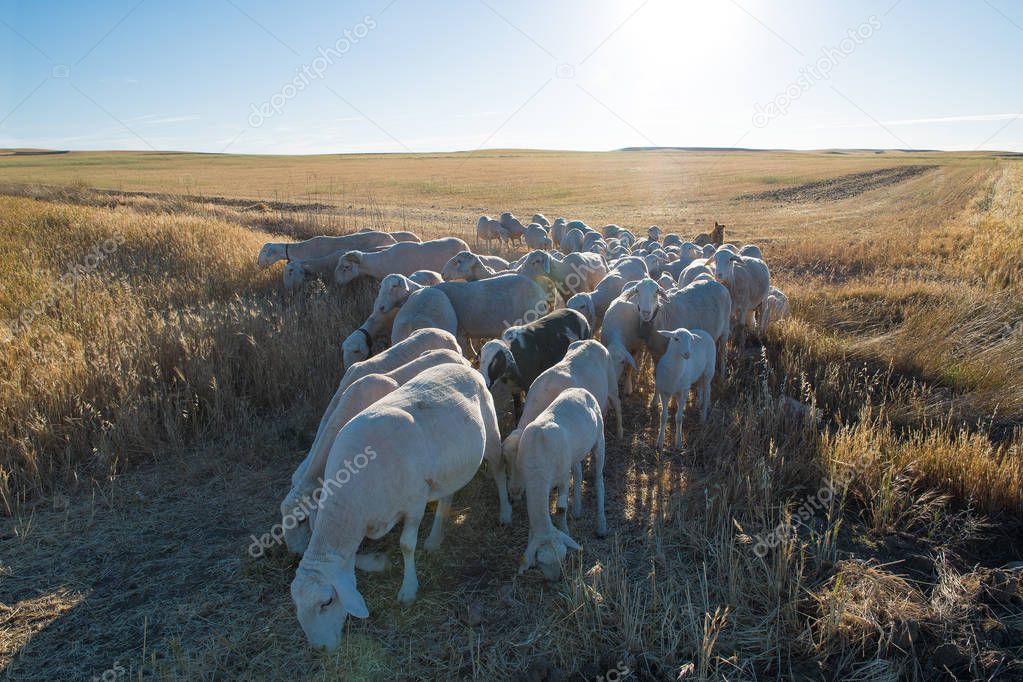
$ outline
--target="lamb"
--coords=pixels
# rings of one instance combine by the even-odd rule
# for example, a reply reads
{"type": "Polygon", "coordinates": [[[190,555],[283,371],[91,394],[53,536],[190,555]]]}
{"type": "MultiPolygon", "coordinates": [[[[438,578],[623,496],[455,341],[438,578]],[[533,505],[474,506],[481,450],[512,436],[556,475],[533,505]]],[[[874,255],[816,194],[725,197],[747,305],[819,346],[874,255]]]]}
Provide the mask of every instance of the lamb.
{"type": "Polygon", "coordinates": [[[391,236],[398,242],[412,242],[421,243],[422,241],[420,237],[414,233],[409,231],[399,231],[395,232],[390,232],[391,236]]]}
{"type": "Polygon", "coordinates": [[[352,251],[345,254],[339,259],[335,273],[335,278],[338,284],[344,285],[361,275],[367,275],[379,280],[389,274],[401,274],[408,275],[420,269],[440,270],[453,255],[468,248],[463,240],[452,237],[428,241],[423,243],[402,242],[376,253],[366,253],[358,251],[352,251]]]}
{"type": "Polygon", "coordinates": [[[506,384],[513,397],[516,420],[520,416],[522,407],[521,397],[540,374],[562,360],[570,345],[576,341],[591,338],[591,328],[584,316],[574,310],[559,309],[531,323],[507,328],[499,339],[488,341],[480,350],[480,371],[488,388],[492,390],[495,383],[500,380],[506,384]]]}
{"type": "Polygon", "coordinates": [[[779,289],[773,286],[771,286],[767,298],[758,323],[758,329],[761,334],[765,334],[771,324],[788,316],[789,312],[789,302],[787,296],[779,289]]]}
{"type": "Polygon", "coordinates": [[[717,279],[728,288],[732,302],[732,317],[742,336],[739,340],[740,345],[744,343],[746,333],[751,330],[756,331],[754,316],[762,317],[765,304],[771,286],[770,275],[767,265],[761,260],[756,258],[739,256],[720,249],[714,256],[714,268],[717,279]]]}
{"type": "Polygon", "coordinates": [[[525,232],[525,228],[519,220],[510,212],[501,213],[500,219],[500,223],[503,228],[509,232],[510,239],[521,242],[525,232]]]}
{"type": "Polygon", "coordinates": [[[477,223],[476,234],[476,246],[479,247],[480,240],[484,241],[488,248],[492,248],[492,241],[496,238],[500,244],[510,240],[510,235],[506,229],[502,226],[499,220],[494,220],[483,214],[479,219],[477,223]]]}
{"type": "Polygon", "coordinates": [[[631,395],[633,388],[632,374],[638,371],[637,360],[644,347],[641,331],[639,310],[634,303],[619,298],[613,301],[606,311],[600,331],[600,341],[607,348],[614,368],[616,384],[624,377],[623,392],[625,396],[631,395]]]}
{"type": "Polygon", "coordinates": [[[386,247],[396,243],[395,237],[383,232],[368,231],[342,236],[318,236],[301,242],[285,243],[268,242],[263,245],[258,255],[257,262],[260,268],[265,268],[280,260],[310,260],[329,255],[338,251],[361,250],[369,250],[386,247]]]}
{"type": "Polygon", "coordinates": [[[529,537],[525,553],[520,564],[520,575],[537,563],[549,581],[559,577],[561,561],[567,553],[566,548],[581,549],[568,534],[567,516],[570,475],[574,478],[573,516],[578,518],[582,513],[581,497],[582,461],[592,453],[597,509],[597,537],[605,537],[608,531],[605,513],[603,472],[605,460],[605,443],[601,408],[595,397],[583,388],[571,388],[561,394],[523,430],[517,454],[506,464],[510,477],[509,489],[512,495],[518,496],[525,489],[529,522],[529,537]],[[559,530],[554,527],[550,513],[550,494],[553,487],[558,487],[559,530]]]}
{"type": "Polygon", "coordinates": [[[576,228],[570,228],[564,235],[560,241],[559,249],[568,254],[574,253],[582,250],[582,243],[585,237],[584,232],[576,228]]]}
{"type": "Polygon", "coordinates": [[[529,278],[518,274],[505,274],[472,282],[450,281],[437,285],[435,289],[447,295],[457,315],[459,334],[467,338],[496,338],[516,320],[528,321],[546,314],[551,307],[544,286],[529,278]]]}
{"type": "Polygon", "coordinates": [[[549,220],[541,213],[537,213],[533,215],[531,222],[538,224],[545,228],[550,228],[551,224],[549,220]]]}
{"type": "Polygon", "coordinates": [[[666,352],[657,363],[655,374],[655,388],[660,400],[660,424],[656,446],[658,450],[663,449],[670,402],[673,397],[676,403],[675,436],[674,444],[676,448],[682,448],[682,425],[685,406],[692,386],[696,384],[701,423],[705,421],[710,401],[710,390],[716,364],[714,339],[705,330],[679,328],[672,331],[658,330],[658,334],[668,339],[666,352]]]}
{"type": "MultiPolygon", "coordinates": [[[[723,373],[726,347],[731,333],[730,318],[732,303],[728,289],[717,281],[700,279],[681,289],[666,294],[653,280],[645,279],[627,287],[621,297],[626,300],[635,300],[642,322],[652,323],[653,329],[702,329],[710,334],[717,344],[718,371],[723,373]]],[[[656,363],[666,351],[667,342],[661,335],[649,333],[645,336],[647,347],[656,363]]]]}
{"type": "Polygon", "coordinates": [[[414,555],[419,527],[429,501],[438,500],[431,532],[423,546],[430,552],[438,549],[443,537],[443,521],[450,508],[453,494],[471,480],[484,458],[504,476],[496,414],[491,396],[477,372],[465,367],[440,367],[427,370],[356,416],[338,434],[331,449],[326,469],[331,490],[325,490],[311,540],[290,588],[302,629],[312,647],[337,650],[347,615],[368,618],[366,603],[355,585],[355,555],[364,537],[381,538],[400,520],[404,521],[399,543],[404,559],[404,577],[397,597],[400,603],[411,603],[418,592],[414,555]],[[344,487],[344,483],[356,476],[358,485],[344,487]]]}
{"type": "Polygon", "coordinates": [[[616,434],[620,440],[623,436],[621,407],[614,370],[609,353],[599,342],[591,339],[578,341],[571,344],[563,359],[558,363],[540,374],[530,387],[516,428],[505,439],[503,447],[506,459],[512,462],[517,452],[522,431],[564,391],[571,388],[584,388],[595,397],[602,410],[612,407],[616,414],[616,434]]]}
{"type": "Polygon", "coordinates": [[[764,260],[763,254],[760,248],[753,244],[746,244],[738,251],[738,255],[745,257],[751,257],[764,260]]]}
{"type": "Polygon", "coordinates": [[[346,388],[335,408],[327,415],[322,434],[313,443],[306,457],[293,474],[291,490],[281,504],[282,517],[287,518],[290,514],[298,521],[291,530],[282,522],[285,541],[290,552],[301,555],[307,547],[313,521],[306,512],[313,506],[308,499],[316,490],[323,475],[330,449],[339,430],[359,413],[427,369],[441,365],[455,365],[470,366],[459,352],[450,349],[429,350],[411,361],[383,374],[369,374],[354,382],[346,388]]]}
{"type": "Polygon", "coordinates": [[[533,222],[526,227],[524,236],[524,240],[528,248],[535,249],[549,250],[553,248],[553,242],[549,236],[547,231],[540,223],[533,222]]]}

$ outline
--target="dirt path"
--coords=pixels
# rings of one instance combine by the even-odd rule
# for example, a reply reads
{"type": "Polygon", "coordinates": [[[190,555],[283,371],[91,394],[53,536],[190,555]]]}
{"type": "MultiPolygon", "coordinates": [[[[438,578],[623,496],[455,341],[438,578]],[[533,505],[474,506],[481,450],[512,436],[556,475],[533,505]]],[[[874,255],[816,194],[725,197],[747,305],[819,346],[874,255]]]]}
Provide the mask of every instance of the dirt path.
{"type": "Polygon", "coordinates": [[[779,189],[741,195],[736,200],[771,201],[789,203],[835,201],[859,195],[868,191],[901,183],[936,167],[936,165],[908,165],[850,174],[779,189]]]}

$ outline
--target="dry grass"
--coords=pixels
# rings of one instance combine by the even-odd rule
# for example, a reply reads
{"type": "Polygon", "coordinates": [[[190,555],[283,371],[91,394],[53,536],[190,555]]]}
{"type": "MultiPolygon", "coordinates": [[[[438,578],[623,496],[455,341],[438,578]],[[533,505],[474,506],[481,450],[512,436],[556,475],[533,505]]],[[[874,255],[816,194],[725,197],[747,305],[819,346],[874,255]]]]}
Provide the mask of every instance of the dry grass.
{"type": "Polygon", "coordinates": [[[1023,328],[1019,325],[1023,166],[981,155],[753,153],[743,154],[491,152],[470,155],[279,158],[156,154],[86,154],[0,159],[0,180],[15,181],[0,197],[0,317],[13,317],[48,295],[69,267],[112,236],[121,244],[0,348],[0,495],[11,524],[0,538],[1,660],[10,679],[91,677],[120,664],[132,677],[313,679],[595,677],[622,663],[641,679],[799,677],[849,679],[1019,676],[1023,623],[1017,574],[997,567],[1019,556],[1015,543],[1023,510],[1023,328]],[[688,426],[686,451],[660,456],[651,449],[656,426],[648,376],[625,405],[626,439],[609,442],[607,479],[610,538],[596,540],[587,516],[573,524],[585,547],[557,585],[515,573],[526,530],[521,507],[511,528],[497,528],[493,484],[481,474],[458,497],[446,550],[420,559],[421,597],[412,608],[395,605],[399,568],[359,579],[373,616],[349,624],[344,648],[332,657],[307,651],[287,593],[296,561],[277,548],[258,561],[247,556],[248,537],[267,528],[339,373],[340,342],[366,315],[373,287],[313,288],[292,300],[279,292],[279,270],[258,271],[254,256],[269,231],[299,237],[371,226],[470,237],[474,214],[507,209],[695,233],[716,219],[728,224],[730,239],[759,242],[794,307],[794,317],[773,330],[763,349],[738,351],[705,427],[688,426]],[[794,203],[736,200],[736,196],[896,165],[938,165],[906,181],[844,199],[794,203]],[[89,186],[143,193],[95,192],[89,186]]]}

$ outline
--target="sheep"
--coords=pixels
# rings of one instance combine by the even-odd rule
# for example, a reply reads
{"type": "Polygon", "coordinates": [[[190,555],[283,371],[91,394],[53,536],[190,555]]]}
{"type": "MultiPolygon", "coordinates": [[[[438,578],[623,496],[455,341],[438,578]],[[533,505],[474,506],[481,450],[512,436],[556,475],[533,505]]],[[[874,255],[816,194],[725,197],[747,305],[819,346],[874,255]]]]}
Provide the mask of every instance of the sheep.
{"type": "Polygon", "coordinates": [[[305,512],[311,506],[307,497],[313,494],[323,476],[330,449],[339,430],[359,413],[427,369],[441,365],[457,365],[470,366],[458,351],[448,349],[428,350],[418,357],[386,373],[367,375],[354,382],[346,388],[334,409],[327,415],[321,436],[314,441],[306,457],[292,476],[292,488],[281,504],[282,517],[294,516],[298,523],[291,529],[283,522],[285,542],[290,552],[301,555],[307,547],[313,521],[305,512]]]}
{"type": "Polygon", "coordinates": [[[623,438],[621,408],[614,368],[608,350],[596,340],[579,340],[571,344],[563,359],[558,363],[540,374],[530,387],[516,428],[505,439],[503,449],[506,459],[513,461],[516,454],[523,429],[541,413],[564,391],[571,388],[584,388],[594,396],[603,411],[611,407],[616,412],[616,434],[619,439],[623,438]]]}
{"type": "Polygon", "coordinates": [[[712,245],[716,246],[724,243],[724,233],[725,225],[716,222],[713,230],[711,234],[703,233],[694,238],[693,242],[697,245],[702,247],[708,245],[712,245]]]}
{"type": "Polygon", "coordinates": [[[661,229],[658,225],[653,225],[648,227],[647,234],[649,239],[654,242],[660,242],[661,229]]]}
{"type": "MultiPolygon", "coordinates": [[[[296,291],[306,282],[317,278],[328,283],[332,281],[335,269],[340,258],[347,251],[336,251],[326,255],[306,260],[290,260],[283,268],[283,281],[285,290],[292,292],[296,291]]],[[[370,249],[369,252],[377,249],[370,249]]]]}
{"type": "Polygon", "coordinates": [[[498,256],[482,254],[476,254],[483,264],[496,271],[501,271],[510,269],[510,262],[498,256]]]}
{"type": "Polygon", "coordinates": [[[609,273],[606,262],[600,254],[584,253],[570,253],[561,258],[554,254],[549,254],[550,262],[550,269],[549,276],[555,283],[559,291],[564,298],[568,298],[576,293],[593,290],[603,277],[609,273]]]}
{"type": "Polygon", "coordinates": [[[390,246],[396,243],[395,237],[383,232],[370,231],[341,236],[318,236],[301,242],[285,243],[268,242],[263,245],[258,255],[257,261],[259,268],[265,268],[280,260],[310,260],[326,256],[338,251],[358,250],[368,250],[390,246]]]}
{"type": "Polygon", "coordinates": [[[771,286],[765,304],[758,321],[758,329],[761,335],[765,334],[771,324],[788,316],[789,312],[789,302],[787,296],[779,289],[773,286],[771,286]]]}
{"type": "Polygon", "coordinates": [[[671,233],[673,234],[666,234],[662,241],[663,246],[666,248],[670,246],[683,246],[683,240],[679,235],[671,233]]]}
{"type": "Polygon", "coordinates": [[[733,244],[729,243],[725,243],[718,246],[715,252],[716,253],[720,251],[727,251],[735,255],[739,255],[739,251],[738,247],[733,244]]]}
{"type": "Polygon", "coordinates": [[[716,251],[716,247],[712,244],[707,244],[702,247],[702,257],[706,259],[712,258],[716,251]]]}
{"type": "Polygon", "coordinates": [[[636,241],[636,239],[632,232],[626,229],[623,229],[618,233],[617,238],[620,240],[621,244],[627,248],[631,248],[636,241]]]}
{"type": "Polygon", "coordinates": [[[480,256],[466,250],[453,255],[444,265],[441,270],[441,276],[444,281],[460,280],[473,281],[494,276],[500,272],[484,264],[480,256]]]}
{"type": "Polygon", "coordinates": [[[413,232],[405,231],[399,231],[395,232],[390,232],[391,236],[398,242],[410,242],[421,243],[422,241],[420,237],[413,232]]]}
{"type": "Polygon", "coordinates": [[[714,257],[714,269],[717,280],[728,288],[732,302],[732,317],[742,336],[736,343],[743,345],[745,341],[745,334],[751,330],[756,332],[754,314],[758,318],[763,316],[764,307],[771,285],[769,269],[763,261],[756,258],[739,256],[724,250],[719,250],[714,257]]]}
{"type": "Polygon", "coordinates": [[[410,294],[398,311],[393,321],[390,341],[392,345],[402,341],[418,330],[428,328],[442,329],[456,335],[458,330],[458,320],[455,311],[446,295],[433,287],[426,287],[410,294]]]}
{"type": "MultiPolygon", "coordinates": [[[[343,367],[349,367],[356,362],[367,359],[372,355],[373,341],[379,338],[389,339],[392,346],[395,342],[394,325],[398,311],[394,309],[414,291],[442,281],[435,271],[423,270],[414,273],[407,278],[402,275],[389,275],[383,279],[370,317],[347,337],[342,345],[342,357],[343,367]]],[[[439,324],[422,324],[415,328],[433,327],[454,333],[454,328],[442,323],[449,319],[439,315],[434,320],[439,324]]],[[[403,324],[403,332],[402,339],[414,330],[403,324]]]]}
{"type": "Polygon", "coordinates": [[[577,252],[582,250],[581,246],[585,236],[583,232],[577,228],[571,228],[565,233],[560,242],[559,248],[567,254],[577,252]]]}
{"type": "Polygon", "coordinates": [[[517,274],[506,274],[473,282],[450,281],[437,285],[435,289],[447,295],[457,315],[459,334],[467,338],[495,338],[516,321],[530,321],[530,314],[536,319],[547,313],[551,307],[545,287],[530,278],[517,274]]]}
{"type": "Polygon", "coordinates": [[[526,228],[524,236],[524,240],[528,248],[548,250],[553,248],[553,242],[548,235],[548,231],[538,223],[534,222],[529,224],[526,228]]]}
{"type": "Polygon", "coordinates": [[[670,402],[675,397],[676,408],[674,448],[682,448],[682,425],[685,407],[691,387],[696,384],[701,423],[705,422],[710,401],[710,390],[716,364],[714,339],[704,330],[679,328],[672,331],[658,329],[658,334],[668,340],[666,352],[657,363],[655,374],[655,386],[660,402],[660,423],[656,446],[657,450],[663,449],[670,402]]]}
{"type": "Polygon", "coordinates": [[[763,254],[761,250],[757,245],[751,244],[746,244],[739,250],[738,255],[745,257],[751,257],[764,260],[763,254]]]}
{"type": "Polygon", "coordinates": [[[541,373],[562,360],[568,348],[574,341],[591,338],[591,328],[584,316],[575,310],[561,309],[550,313],[535,321],[506,329],[499,339],[488,341],[480,350],[480,371],[488,388],[492,390],[495,383],[500,381],[506,384],[513,397],[516,420],[521,414],[522,403],[521,397],[541,373]]]}
{"type": "Polygon", "coordinates": [[[619,296],[624,288],[629,283],[641,279],[647,275],[645,263],[640,259],[636,258],[627,263],[622,263],[623,268],[616,267],[597,283],[592,292],[583,292],[571,296],[566,303],[566,307],[577,310],[583,314],[594,329],[598,328],[601,324],[606,310],[613,300],[619,296]]]}
{"type": "Polygon", "coordinates": [[[525,232],[525,228],[519,220],[510,212],[501,213],[500,219],[500,223],[503,228],[508,231],[511,240],[517,241],[521,242],[525,232]]]}
{"type": "Polygon", "coordinates": [[[713,271],[709,268],[705,259],[701,259],[692,263],[688,266],[679,274],[678,281],[679,288],[687,286],[701,276],[706,275],[713,277],[713,271]]]}
{"type": "MultiPolygon", "coordinates": [[[[642,323],[652,323],[653,329],[702,329],[710,334],[717,344],[719,370],[723,375],[726,346],[731,334],[730,318],[732,303],[728,289],[716,280],[698,279],[684,288],[666,294],[652,279],[645,279],[628,286],[621,296],[626,300],[634,300],[639,310],[642,323]]],[[[654,362],[658,361],[666,351],[667,342],[661,335],[647,332],[645,340],[654,362]]]]}
{"type": "Polygon", "coordinates": [[[570,476],[574,479],[573,516],[578,518],[582,513],[581,497],[582,461],[592,453],[597,513],[596,536],[605,537],[608,531],[605,509],[603,473],[605,461],[605,442],[601,407],[594,396],[583,388],[571,388],[561,394],[523,430],[516,456],[506,463],[510,478],[509,489],[511,495],[516,496],[526,493],[529,522],[528,542],[519,570],[520,575],[538,562],[546,578],[553,580],[559,577],[561,562],[567,553],[565,548],[582,549],[568,534],[568,500],[570,476]],[[555,528],[550,515],[550,494],[553,487],[558,488],[559,529],[555,528]]]}
{"type": "Polygon", "coordinates": [[[644,343],[641,332],[640,318],[638,308],[634,303],[618,298],[613,301],[606,311],[600,330],[600,341],[608,350],[615,373],[616,385],[624,375],[623,392],[625,396],[631,395],[633,388],[633,373],[638,372],[637,359],[644,349],[644,343]]]}
{"type": "Polygon", "coordinates": [[[401,274],[408,275],[420,269],[440,270],[455,253],[468,248],[463,240],[451,237],[433,240],[422,243],[408,242],[401,242],[376,253],[366,253],[358,251],[352,251],[345,254],[339,259],[335,273],[337,284],[344,285],[361,275],[367,275],[379,280],[389,274],[401,274]]]}
{"type": "Polygon", "coordinates": [[[577,229],[584,233],[584,234],[593,230],[583,221],[579,220],[571,220],[566,224],[567,230],[577,229]]]}
{"type": "Polygon", "coordinates": [[[584,235],[583,240],[580,246],[579,251],[589,252],[595,244],[603,243],[602,236],[599,232],[589,232],[584,235]]]}
{"type": "Polygon", "coordinates": [[[483,214],[478,220],[476,230],[476,246],[479,247],[481,240],[485,242],[488,248],[492,248],[492,241],[496,238],[500,244],[510,240],[510,234],[501,224],[499,220],[494,220],[483,214]]]}
{"type": "Polygon", "coordinates": [[[541,213],[537,213],[533,215],[531,222],[538,224],[545,228],[550,228],[551,224],[549,220],[541,213]]]}
{"type": "Polygon", "coordinates": [[[679,258],[692,260],[703,257],[703,249],[699,246],[691,242],[684,242],[679,245],[679,258]]]}
{"type": "Polygon", "coordinates": [[[550,235],[556,247],[560,249],[561,248],[560,244],[567,230],[567,221],[563,218],[557,218],[550,228],[550,235]]]}
{"type": "Polygon", "coordinates": [[[443,537],[443,521],[450,508],[453,494],[471,480],[484,458],[504,475],[494,402],[477,372],[465,367],[440,367],[427,370],[356,416],[338,434],[331,449],[326,469],[328,477],[310,542],[290,588],[299,621],[312,647],[337,650],[347,614],[366,619],[369,610],[356,586],[354,569],[356,552],[364,537],[381,538],[400,520],[404,522],[399,541],[404,560],[403,582],[397,596],[399,602],[411,603],[418,592],[414,555],[419,527],[429,501],[438,500],[431,531],[423,546],[430,552],[438,549],[443,537]],[[355,476],[358,485],[342,485],[355,476]]]}
{"type": "Polygon", "coordinates": [[[602,227],[601,230],[602,235],[607,239],[611,239],[617,237],[622,228],[615,224],[609,224],[602,227]]]}

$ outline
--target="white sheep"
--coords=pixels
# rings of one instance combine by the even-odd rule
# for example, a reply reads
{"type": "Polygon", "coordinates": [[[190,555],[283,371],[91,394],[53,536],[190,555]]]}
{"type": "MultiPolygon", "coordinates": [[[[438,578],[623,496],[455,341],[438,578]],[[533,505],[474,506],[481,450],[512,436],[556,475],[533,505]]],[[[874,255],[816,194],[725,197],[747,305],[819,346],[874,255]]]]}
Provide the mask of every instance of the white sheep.
{"type": "Polygon", "coordinates": [[[613,269],[603,278],[598,283],[592,292],[585,292],[576,294],[570,297],[566,303],[566,307],[579,311],[586,317],[592,328],[597,329],[602,323],[604,315],[609,306],[621,293],[625,286],[646,276],[645,264],[641,259],[635,258],[643,269],[628,264],[621,270],[617,268],[613,269]]]}
{"type": "Polygon", "coordinates": [[[701,423],[705,421],[710,401],[710,391],[716,364],[714,339],[704,330],[679,328],[672,331],[658,330],[658,334],[667,339],[667,350],[657,363],[655,374],[655,388],[660,400],[660,424],[656,446],[658,450],[663,449],[670,402],[674,397],[676,405],[675,432],[675,448],[682,448],[682,426],[685,407],[691,387],[696,386],[701,423]]]}
{"type": "Polygon", "coordinates": [[[571,228],[565,233],[560,242],[559,249],[568,255],[582,250],[582,245],[585,235],[583,231],[577,228],[571,228]]]}
{"type": "Polygon", "coordinates": [[[446,364],[470,366],[458,351],[447,349],[426,351],[418,357],[386,373],[366,375],[346,388],[337,404],[327,417],[322,434],[314,441],[307,455],[292,476],[292,488],[281,504],[282,517],[286,519],[290,515],[297,519],[295,526],[289,529],[287,523],[283,523],[285,541],[289,550],[297,555],[303,553],[308,543],[313,520],[304,512],[313,508],[308,499],[316,490],[323,475],[330,449],[339,430],[360,412],[427,369],[446,364]]]}
{"type": "Polygon", "coordinates": [[[503,274],[491,278],[474,281],[448,281],[434,287],[447,295],[455,311],[458,321],[459,334],[468,339],[497,338],[510,326],[538,319],[551,310],[547,289],[534,280],[519,274],[503,274]]]}
{"type": "Polygon", "coordinates": [[[282,243],[267,242],[263,245],[258,255],[257,262],[260,268],[265,268],[280,260],[310,260],[326,256],[338,251],[367,250],[382,248],[396,243],[395,237],[383,232],[368,231],[342,236],[318,236],[300,242],[282,243]]]}
{"type": "Polygon", "coordinates": [[[668,272],[662,272],[657,281],[660,286],[667,292],[675,288],[676,282],[675,278],[668,272]]]}
{"type": "Polygon", "coordinates": [[[771,324],[787,317],[789,313],[789,302],[787,297],[781,290],[776,287],[772,286],[766,299],[765,304],[758,323],[759,332],[764,335],[771,324]]]}
{"type": "Polygon", "coordinates": [[[510,235],[506,229],[502,227],[499,220],[492,219],[485,215],[482,215],[477,222],[476,235],[476,246],[479,247],[481,239],[487,246],[487,248],[492,248],[492,243],[495,238],[501,244],[510,241],[510,235]]]}
{"type": "Polygon", "coordinates": [[[508,231],[511,240],[517,241],[521,242],[525,232],[525,228],[519,220],[510,212],[501,213],[500,219],[500,223],[503,228],[508,231]]]}
{"type": "Polygon", "coordinates": [[[410,280],[424,286],[432,286],[440,283],[444,281],[440,273],[434,270],[425,270],[418,270],[409,276],[410,280]]]}
{"type": "Polygon", "coordinates": [[[355,555],[364,538],[381,539],[399,520],[403,522],[400,545],[404,560],[404,576],[397,600],[407,604],[415,599],[418,589],[414,557],[419,527],[429,501],[438,501],[432,529],[423,546],[429,551],[437,551],[443,537],[443,523],[454,494],[472,479],[484,458],[503,471],[497,419],[492,399],[479,374],[466,367],[441,367],[428,370],[360,413],[340,430],[333,444],[326,469],[327,484],[336,483],[332,490],[324,492],[309,545],[290,588],[300,623],[312,647],[337,650],[347,615],[368,618],[368,609],[356,586],[355,555]]]}
{"type": "Polygon", "coordinates": [[[509,472],[509,493],[517,497],[525,490],[529,520],[529,537],[526,550],[520,564],[520,574],[538,562],[547,579],[556,579],[560,573],[560,564],[567,552],[566,548],[581,549],[568,534],[568,500],[570,480],[574,478],[573,517],[581,517],[581,495],[582,463],[592,452],[597,512],[596,536],[605,537],[608,531],[604,505],[603,471],[605,462],[605,442],[601,407],[592,394],[582,388],[571,388],[562,393],[523,430],[517,453],[506,465],[509,472]],[[555,529],[550,513],[550,492],[555,486],[558,490],[559,529],[555,529]]]}
{"type": "Polygon", "coordinates": [[[550,235],[556,247],[560,249],[561,248],[560,244],[567,230],[567,219],[560,217],[555,220],[550,229],[550,235]]]}
{"type": "Polygon", "coordinates": [[[379,252],[371,253],[352,251],[345,254],[339,259],[335,273],[335,280],[342,286],[362,275],[369,276],[379,280],[390,274],[400,274],[409,275],[421,269],[440,270],[453,255],[468,248],[463,240],[451,237],[433,240],[422,243],[410,242],[400,242],[379,252]]]}
{"type": "Polygon", "coordinates": [[[342,343],[342,367],[347,368],[372,356],[375,342],[380,342],[387,346],[386,341],[390,338],[397,311],[393,310],[385,313],[378,313],[374,310],[363,324],[354,330],[342,343]]]}
{"type": "Polygon", "coordinates": [[[410,242],[421,243],[422,241],[420,237],[414,233],[409,231],[398,231],[394,232],[390,232],[391,236],[398,242],[410,242]]]}
{"type": "Polygon", "coordinates": [[[638,371],[637,360],[644,349],[638,306],[620,298],[613,301],[606,311],[600,330],[600,341],[608,350],[615,372],[616,383],[624,378],[622,393],[626,396],[631,395],[633,388],[633,373],[638,371]]]}
{"type": "Polygon", "coordinates": [[[770,274],[767,265],[761,259],[739,256],[725,250],[718,250],[714,257],[714,269],[716,278],[729,289],[732,303],[732,319],[734,324],[740,330],[741,336],[736,340],[739,345],[744,344],[746,332],[756,331],[755,320],[763,315],[764,306],[771,286],[770,274]]]}
{"type": "Polygon", "coordinates": [[[751,257],[764,260],[763,254],[761,250],[757,245],[751,244],[746,244],[738,250],[738,255],[745,257],[751,257]]]}
{"type": "Polygon", "coordinates": [[[425,287],[419,291],[411,293],[397,312],[393,322],[390,341],[392,345],[400,342],[419,330],[427,328],[441,329],[457,335],[458,323],[457,315],[447,296],[434,287],[425,287]]]}
{"type": "Polygon", "coordinates": [[[549,228],[551,225],[550,221],[541,213],[536,213],[532,218],[531,222],[538,224],[545,228],[549,228]]]}
{"type": "Polygon", "coordinates": [[[698,259],[689,264],[679,275],[678,280],[678,286],[681,288],[687,286],[701,276],[706,275],[713,277],[713,272],[705,259],[698,259]]]}
{"type": "Polygon", "coordinates": [[[443,266],[440,272],[444,281],[462,280],[471,281],[492,277],[503,272],[487,265],[479,255],[466,250],[453,255],[443,266]]]}
{"type": "Polygon", "coordinates": [[[592,291],[608,272],[607,264],[601,255],[592,253],[570,253],[562,257],[555,253],[549,254],[550,262],[549,276],[554,281],[563,297],[568,298],[576,293],[592,291]]]}
{"type": "Polygon", "coordinates": [[[549,250],[553,248],[553,240],[549,237],[547,229],[538,223],[534,222],[525,227],[524,240],[528,248],[535,249],[549,250]]]}

